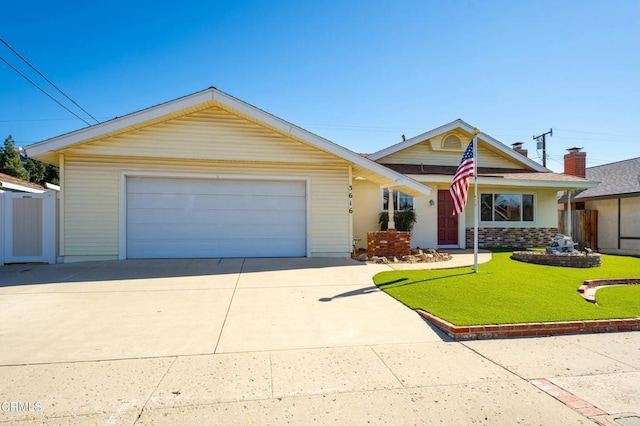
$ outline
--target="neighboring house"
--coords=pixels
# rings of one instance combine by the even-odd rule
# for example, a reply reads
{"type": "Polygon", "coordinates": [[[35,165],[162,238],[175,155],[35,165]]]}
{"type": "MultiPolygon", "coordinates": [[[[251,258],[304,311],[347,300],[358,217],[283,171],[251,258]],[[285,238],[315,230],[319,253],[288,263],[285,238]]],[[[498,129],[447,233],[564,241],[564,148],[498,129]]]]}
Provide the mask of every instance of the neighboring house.
{"type": "Polygon", "coordinates": [[[0,172],[0,267],[5,263],[40,262],[46,262],[55,263],[55,218],[56,214],[55,205],[55,192],[48,192],[49,188],[0,172]],[[48,210],[43,209],[46,205],[48,210]]]}
{"type": "MultiPolygon", "coordinates": [[[[473,216],[471,207],[460,218],[450,216],[449,182],[471,137],[472,127],[459,120],[369,156],[364,157],[212,88],[204,91],[32,145],[27,148],[28,156],[60,166],[59,229],[59,260],[64,262],[105,259],[207,257],[348,257],[356,240],[359,247],[366,247],[366,232],[380,229],[376,219],[383,207],[383,195],[392,193],[399,208],[415,208],[418,219],[411,244],[423,247],[468,247],[473,216]]],[[[557,229],[556,191],[591,187],[596,184],[585,179],[555,174],[483,133],[479,135],[480,190],[482,203],[481,245],[486,247],[508,245],[527,246],[547,244],[557,229]]]]}
{"type": "MultiPolygon", "coordinates": [[[[603,253],[640,255],[640,157],[589,168],[585,168],[586,154],[573,147],[565,157],[565,173],[584,175],[588,179],[601,182],[597,187],[575,192],[571,195],[572,208],[597,211],[598,217],[597,224],[597,250],[603,253]],[[572,155],[579,160],[573,160],[572,155]]],[[[566,204],[567,200],[564,195],[559,202],[566,204]]]]}
{"type": "Polygon", "coordinates": [[[417,197],[431,194],[429,187],[282,120],[211,87],[201,92],[32,145],[27,150],[28,156],[60,166],[59,235],[59,260],[65,262],[96,259],[231,257],[347,257],[352,250],[353,234],[352,186],[355,175],[379,187],[397,186],[403,192],[417,197]]]}
{"type": "Polygon", "coordinates": [[[29,182],[13,176],[2,173],[0,173],[0,192],[6,192],[4,191],[13,192],[42,193],[48,189],[36,183],[29,182]]]}
{"type": "MultiPolygon", "coordinates": [[[[554,173],[528,158],[520,143],[515,143],[513,150],[485,133],[478,133],[478,159],[479,247],[537,247],[549,245],[553,236],[557,233],[557,191],[562,190],[592,188],[598,183],[582,178],[554,173]]],[[[396,209],[413,208],[418,218],[412,236],[412,245],[427,248],[464,248],[473,246],[474,202],[474,186],[471,178],[466,212],[454,217],[452,203],[448,190],[460,160],[473,135],[474,127],[459,119],[452,122],[372,154],[367,157],[434,189],[430,196],[417,199],[398,191],[394,195],[396,209]]],[[[354,184],[354,234],[356,239],[366,242],[366,232],[377,227],[378,213],[387,208],[386,191],[356,176],[354,184]]]]}

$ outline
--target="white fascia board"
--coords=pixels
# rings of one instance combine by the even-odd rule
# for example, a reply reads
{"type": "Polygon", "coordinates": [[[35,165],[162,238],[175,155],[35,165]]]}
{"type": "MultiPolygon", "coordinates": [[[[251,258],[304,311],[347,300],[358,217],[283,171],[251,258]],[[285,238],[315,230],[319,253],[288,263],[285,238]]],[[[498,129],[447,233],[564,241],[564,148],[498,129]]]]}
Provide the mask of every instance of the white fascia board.
{"type": "Polygon", "coordinates": [[[16,191],[31,193],[43,193],[47,191],[30,187],[8,182],[0,181],[0,187],[16,191]]]}
{"type": "Polygon", "coordinates": [[[207,89],[207,90],[190,95],[165,103],[120,117],[109,121],[78,130],[74,132],[40,142],[26,147],[27,155],[34,156],[45,152],[58,150],[86,140],[116,131],[131,126],[155,119],[196,105],[213,99],[213,93],[214,89],[207,89]]]}
{"type": "Polygon", "coordinates": [[[387,156],[424,141],[425,140],[460,127],[464,128],[463,124],[467,124],[460,120],[459,119],[454,121],[406,140],[369,155],[368,158],[374,161],[387,156]]]}
{"type": "Polygon", "coordinates": [[[418,182],[364,157],[328,140],[321,137],[257,108],[219,91],[214,91],[214,101],[220,102],[226,105],[286,134],[290,135],[324,151],[344,159],[351,163],[362,167],[394,181],[399,185],[403,185],[409,187],[418,192],[427,195],[431,193],[432,188],[418,182]]]}
{"type": "Polygon", "coordinates": [[[209,89],[115,119],[32,145],[26,148],[28,155],[33,156],[46,152],[58,150],[83,141],[155,119],[205,102],[214,101],[253,118],[284,133],[298,138],[318,148],[383,176],[394,181],[400,182],[420,193],[429,194],[432,189],[425,185],[407,178],[403,175],[393,171],[336,144],[270,114],[262,110],[214,88],[209,89]]]}
{"type": "MultiPolygon", "coordinates": [[[[392,154],[443,133],[459,128],[473,135],[474,127],[460,119],[454,121],[389,147],[369,155],[369,158],[374,161],[392,154]]],[[[550,172],[550,170],[544,167],[527,157],[520,154],[484,132],[480,132],[477,137],[497,149],[502,153],[518,161],[523,163],[539,172],[550,172]]]]}
{"type": "MultiPolygon", "coordinates": [[[[596,187],[600,182],[578,182],[556,181],[541,181],[522,179],[508,179],[492,177],[481,177],[478,178],[478,185],[497,186],[515,186],[524,187],[547,188],[555,188],[563,190],[584,189],[596,187]]],[[[447,175],[410,175],[406,175],[414,180],[435,183],[451,183],[453,176],[447,175]]],[[[468,181],[473,184],[473,178],[468,181]]]]}
{"type": "Polygon", "coordinates": [[[551,170],[546,168],[529,158],[519,153],[505,145],[501,142],[486,134],[482,132],[478,134],[479,138],[488,143],[495,148],[499,150],[506,155],[516,160],[524,163],[532,168],[536,171],[541,172],[551,172],[551,170]]]}

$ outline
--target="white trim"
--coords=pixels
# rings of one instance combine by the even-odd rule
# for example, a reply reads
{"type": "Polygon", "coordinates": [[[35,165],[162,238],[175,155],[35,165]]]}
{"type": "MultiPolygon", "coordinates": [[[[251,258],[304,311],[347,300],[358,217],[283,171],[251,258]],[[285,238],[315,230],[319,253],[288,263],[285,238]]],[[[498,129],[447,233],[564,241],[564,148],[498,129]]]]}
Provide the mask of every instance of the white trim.
{"type": "MultiPolygon", "coordinates": [[[[514,186],[538,188],[544,188],[564,190],[569,189],[581,189],[596,187],[600,182],[584,181],[549,181],[521,179],[515,179],[492,177],[488,177],[478,176],[478,185],[495,186],[514,186]]],[[[453,176],[449,175],[421,175],[409,174],[408,176],[417,181],[425,181],[431,183],[451,183],[453,176]]]]}
{"type": "Polygon", "coordinates": [[[213,92],[211,88],[207,90],[190,95],[117,118],[56,137],[31,145],[25,148],[28,155],[33,156],[47,152],[62,149],[85,140],[97,137],[148,121],[159,118],[202,103],[213,100],[213,92]]]}
{"type": "Polygon", "coordinates": [[[38,194],[46,192],[46,189],[38,189],[18,184],[4,181],[0,179],[0,186],[7,189],[21,192],[32,193],[38,194]]]}
{"type": "Polygon", "coordinates": [[[492,195],[492,219],[495,219],[495,195],[516,195],[520,196],[520,212],[521,220],[516,221],[510,221],[482,220],[480,214],[480,223],[490,227],[538,227],[538,212],[537,210],[539,202],[538,200],[539,196],[538,192],[534,191],[529,192],[525,191],[510,190],[501,192],[497,192],[490,190],[482,191],[479,187],[481,200],[482,195],[492,195]],[[534,215],[533,220],[529,221],[522,220],[522,217],[524,213],[522,205],[522,197],[525,195],[531,195],[533,198],[533,205],[534,209],[533,214],[534,215]]]}
{"type": "Polygon", "coordinates": [[[45,188],[46,188],[50,190],[60,191],[60,187],[61,186],[50,183],[45,183],[45,188]]]}
{"type": "MultiPolygon", "coordinates": [[[[392,154],[417,144],[438,135],[444,134],[458,128],[463,130],[472,135],[474,134],[474,127],[460,119],[451,122],[429,131],[369,155],[368,158],[375,161],[392,154]]],[[[550,172],[550,170],[542,166],[531,159],[515,151],[487,134],[480,132],[477,136],[484,142],[497,149],[506,156],[511,158],[530,167],[539,172],[550,172]]]]}
{"type": "Polygon", "coordinates": [[[109,121],[89,127],[32,145],[26,148],[28,155],[33,156],[62,149],[89,139],[98,137],[181,111],[185,109],[195,107],[202,104],[206,107],[208,103],[214,102],[253,118],[281,132],[302,140],[311,145],[371,171],[393,181],[398,182],[422,194],[429,195],[433,189],[422,184],[330,141],[305,130],[246,103],[214,88],[210,88],[203,91],[109,121]]]}
{"type": "Polygon", "coordinates": [[[65,158],[64,154],[59,154],[59,178],[61,190],[58,194],[59,203],[58,218],[58,256],[64,257],[65,253],[65,192],[66,194],[65,185],[66,170],[65,163],[65,158]]]}
{"type": "Polygon", "coordinates": [[[133,177],[154,178],[197,179],[218,180],[275,181],[304,182],[306,190],[305,196],[306,204],[305,245],[306,257],[311,257],[310,231],[311,185],[311,176],[271,175],[249,175],[245,174],[237,175],[232,174],[172,173],[137,171],[121,171],[120,176],[120,189],[119,234],[119,250],[118,259],[123,260],[127,259],[127,243],[126,239],[127,233],[127,177],[133,177]]]}

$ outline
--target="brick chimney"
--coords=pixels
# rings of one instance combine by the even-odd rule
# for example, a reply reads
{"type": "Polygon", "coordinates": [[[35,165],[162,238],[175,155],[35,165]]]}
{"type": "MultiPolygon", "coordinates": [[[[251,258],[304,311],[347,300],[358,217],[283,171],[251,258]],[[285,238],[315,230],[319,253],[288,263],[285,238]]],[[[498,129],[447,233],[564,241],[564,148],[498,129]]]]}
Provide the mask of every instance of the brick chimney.
{"type": "Polygon", "coordinates": [[[569,153],[564,155],[564,174],[576,176],[586,178],[586,152],[581,152],[582,147],[576,147],[578,146],[567,149],[569,153]]]}
{"type": "Polygon", "coordinates": [[[524,149],[522,149],[523,142],[521,142],[520,141],[512,144],[513,150],[517,152],[526,157],[528,157],[528,150],[524,149]]]}

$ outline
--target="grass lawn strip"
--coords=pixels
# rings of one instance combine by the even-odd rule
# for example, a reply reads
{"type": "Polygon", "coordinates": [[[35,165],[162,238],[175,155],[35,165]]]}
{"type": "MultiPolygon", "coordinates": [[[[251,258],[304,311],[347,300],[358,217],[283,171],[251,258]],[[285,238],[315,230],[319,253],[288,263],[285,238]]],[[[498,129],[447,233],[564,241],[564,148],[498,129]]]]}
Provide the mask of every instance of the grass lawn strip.
{"type": "Polygon", "coordinates": [[[505,324],[626,318],[640,318],[640,300],[637,295],[638,286],[618,286],[611,299],[606,296],[601,304],[599,289],[597,306],[587,302],[578,294],[577,289],[586,279],[640,277],[640,259],[631,257],[603,255],[603,266],[596,268],[567,268],[530,264],[510,259],[511,252],[497,251],[492,254],[492,261],[479,266],[479,272],[475,275],[469,267],[439,270],[392,271],[379,273],[374,278],[375,285],[412,309],[421,309],[458,326],[472,325],[505,324]]]}
{"type": "MultiPolygon", "coordinates": [[[[609,286],[598,289],[596,296],[597,305],[604,307],[614,307],[619,310],[626,311],[631,315],[638,311],[638,305],[640,305],[640,285],[631,285],[627,286],[609,286]]],[[[636,313],[635,316],[640,316],[636,313]]]]}

